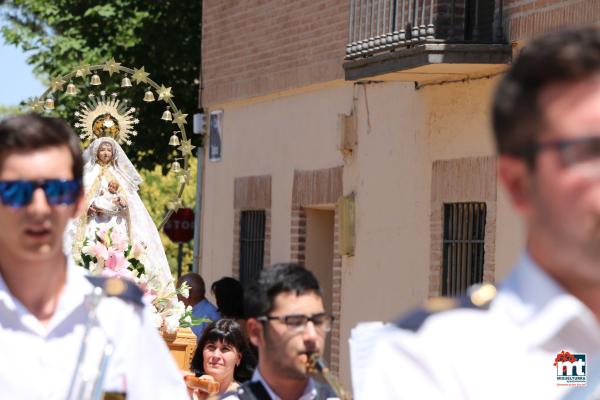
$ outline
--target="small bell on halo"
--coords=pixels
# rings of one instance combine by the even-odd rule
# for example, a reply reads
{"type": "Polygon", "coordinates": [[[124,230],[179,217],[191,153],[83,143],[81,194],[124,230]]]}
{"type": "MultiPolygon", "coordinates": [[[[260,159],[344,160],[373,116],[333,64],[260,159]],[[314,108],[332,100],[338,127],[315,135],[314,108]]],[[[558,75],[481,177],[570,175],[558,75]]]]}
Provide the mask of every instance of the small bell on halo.
{"type": "Polygon", "coordinates": [[[181,167],[178,161],[175,161],[172,163],[171,170],[174,173],[179,173],[181,171],[181,167]]]}
{"type": "Polygon", "coordinates": [[[66,92],[66,94],[70,96],[72,96],[76,94],[77,93],[77,89],[75,85],[71,82],[67,85],[66,92]]]}
{"type": "Polygon", "coordinates": [[[128,77],[124,77],[121,82],[121,87],[132,87],[132,84],[129,78],[128,77]]]}
{"type": "Polygon", "coordinates": [[[180,144],[180,142],[176,134],[175,133],[170,137],[169,144],[169,145],[174,146],[179,146],[180,144]]]}
{"type": "Polygon", "coordinates": [[[50,110],[54,109],[55,108],[55,104],[54,99],[51,95],[47,97],[45,101],[45,107],[50,110]]]}
{"type": "Polygon", "coordinates": [[[96,86],[101,85],[101,81],[99,75],[97,74],[93,74],[90,80],[90,84],[94,86],[96,86]]]}
{"type": "Polygon", "coordinates": [[[155,101],[155,97],[153,93],[149,88],[145,93],[143,99],[143,101],[147,102],[151,102],[155,101]]]}
{"type": "Polygon", "coordinates": [[[172,121],[172,114],[169,109],[169,107],[167,107],[167,108],[163,113],[161,119],[167,121],[172,121]]]}

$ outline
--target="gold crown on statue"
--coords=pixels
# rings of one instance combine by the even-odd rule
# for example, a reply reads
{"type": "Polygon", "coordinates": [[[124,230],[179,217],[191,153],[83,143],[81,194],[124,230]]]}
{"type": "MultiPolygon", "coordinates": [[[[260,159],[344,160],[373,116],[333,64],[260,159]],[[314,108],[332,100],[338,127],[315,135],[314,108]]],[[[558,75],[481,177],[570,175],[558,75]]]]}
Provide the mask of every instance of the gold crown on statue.
{"type": "Polygon", "coordinates": [[[93,140],[99,137],[110,136],[120,144],[132,144],[130,136],[137,136],[137,131],[133,128],[140,121],[135,116],[135,107],[127,107],[127,100],[122,101],[116,98],[118,94],[114,93],[107,97],[105,92],[101,91],[99,96],[90,94],[88,103],[80,102],[81,108],[74,113],[78,121],[74,126],[81,131],[80,138],[85,141],[93,140]]]}

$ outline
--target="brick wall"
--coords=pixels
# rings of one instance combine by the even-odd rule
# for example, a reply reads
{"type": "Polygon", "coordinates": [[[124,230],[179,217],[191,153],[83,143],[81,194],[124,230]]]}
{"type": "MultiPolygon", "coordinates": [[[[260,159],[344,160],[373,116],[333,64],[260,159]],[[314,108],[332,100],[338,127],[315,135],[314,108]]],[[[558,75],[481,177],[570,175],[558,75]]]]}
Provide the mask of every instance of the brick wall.
{"type": "Polygon", "coordinates": [[[600,1],[594,0],[504,0],[504,14],[506,34],[510,41],[525,40],[548,31],[554,30],[563,26],[580,26],[600,22],[600,1]]]}
{"type": "Polygon", "coordinates": [[[204,0],[203,5],[203,53],[202,64],[203,96],[202,101],[204,106],[227,101],[262,95],[269,93],[344,78],[342,66],[348,34],[349,0],[204,0]]]}
{"type": "Polygon", "coordinates": [[[242,211],[249,210],[265,210],[265,231],[264,250],[263,267],[270,267],[271,225],[271,175],[265,175],[263,176],[253,176],[236,178],[234,182],[234,202],[233,253],[232,276],[239,278],[240,274],[239,264],[240,262],[240,224],[242,211]]]}
{"type": "MultiPolygon", "coordinates": [[[[333,167],[335,168],[307,171],[295,171],[292,192],[291,225],[291,261],[304,266],[306,258],[306,227],[307,219],[305,207],[313,205],[336,204],[343,192],[342,185],[343,167],[333,167]]],[[[332,312],[334,319],[331,333],[331,359],[329,367],[337,376],[339,373],[340,331],[342,277],[341,271],[342,265],[342,258],[339,252],[339,212],[336,206],[334,218],[334,235],[332,269],[332,312]]]]}

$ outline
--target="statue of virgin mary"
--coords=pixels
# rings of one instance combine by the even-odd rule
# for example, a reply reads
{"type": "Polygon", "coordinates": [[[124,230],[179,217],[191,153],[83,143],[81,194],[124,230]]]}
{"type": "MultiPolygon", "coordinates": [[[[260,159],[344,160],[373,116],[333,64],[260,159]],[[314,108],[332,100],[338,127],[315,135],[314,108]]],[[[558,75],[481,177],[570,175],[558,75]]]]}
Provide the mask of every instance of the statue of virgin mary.
{"type": "Polygon", "coordinates": [[[172,285],[172,278],[169,266],[157,228],[138,194],[139,187],[143,180],[117,141],[109,136],[96,138],[84,152],[84,182],[86,211],[82,214],[71,229],[73,251],[76,253],[81,249],[81,245],[87,238],[90,243],[96,241],[98,232],[112,230],[127,238],[129,244],[142,244],[145,248],[149,266],[145,265],[146,275],[161,281],[161,287],[166,287],[172,285]],[[108,206],[98,206],[107,202],[103,197],[110,190],[115,201],[113,210],[107,210],[108,206]]]}

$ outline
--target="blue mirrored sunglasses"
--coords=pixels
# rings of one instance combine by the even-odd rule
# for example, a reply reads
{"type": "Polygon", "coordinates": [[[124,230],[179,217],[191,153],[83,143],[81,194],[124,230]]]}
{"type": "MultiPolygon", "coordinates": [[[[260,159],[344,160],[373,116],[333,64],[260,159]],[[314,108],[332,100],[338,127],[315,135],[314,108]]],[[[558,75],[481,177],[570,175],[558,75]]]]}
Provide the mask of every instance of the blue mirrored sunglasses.
{"type": "Polygon", "coordinates": [[[80,180],[69,180],[49,179],[51,180],[35,181],[18,180],[12,181],[0,181],[0,199],[4,205],[16,208],[20,208],[29,204],[32,200],[34,191],[38,188],[42,188],[45,194],[47,200],[50,205],[68,205],[73,204],[77,199],[82,186],[80,180]]]}

